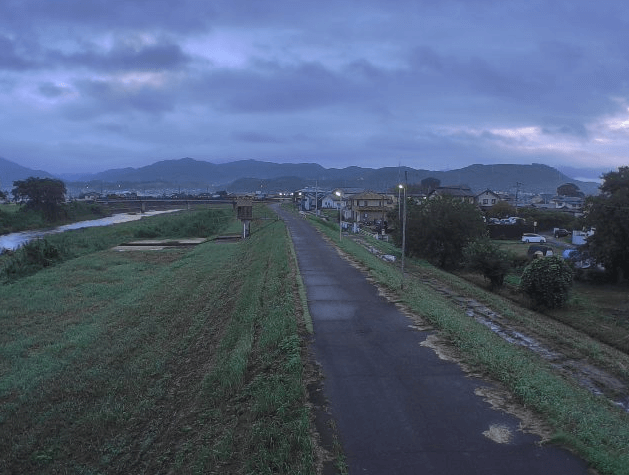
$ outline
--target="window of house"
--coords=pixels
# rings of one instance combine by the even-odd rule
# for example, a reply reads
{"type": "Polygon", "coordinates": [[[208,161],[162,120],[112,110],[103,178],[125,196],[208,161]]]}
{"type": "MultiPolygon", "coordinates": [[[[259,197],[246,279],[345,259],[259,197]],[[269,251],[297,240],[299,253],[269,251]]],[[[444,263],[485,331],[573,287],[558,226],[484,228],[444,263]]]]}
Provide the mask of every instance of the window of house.
{"type": "Polygon", "coordinates": [[[483,199],[483,205],[487,205],[488,203],[488,199],[483,199]]]}
{"type": "Polygon", "coordinates": [[[495,204],[496,203],[496,199],[492,199],[491,202],[491,204],[495,204]]]}

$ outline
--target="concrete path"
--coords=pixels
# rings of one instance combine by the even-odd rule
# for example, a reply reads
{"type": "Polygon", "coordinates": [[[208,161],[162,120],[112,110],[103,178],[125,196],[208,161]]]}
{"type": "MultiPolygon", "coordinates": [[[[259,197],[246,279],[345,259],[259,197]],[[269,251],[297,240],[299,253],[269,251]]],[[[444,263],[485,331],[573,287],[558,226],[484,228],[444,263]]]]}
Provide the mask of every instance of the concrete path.
{"type": "Polygon", "coordinates": [[[430,348],[419,346],[430,334],[411,328],[412,322],[392,304],[378,294],[376,287],[369,283],[363,274],[341,258],[332,245],[325,242],[306,220],[276,208],[289,227],[307,292],[308,303],[314,326],[314,353],[325,375],[324,390],[332,416],[336,420],[350,474],[376,474],[397,475],[439,474],[575,475],[588,473],[586,464],[566,451],[555,447],[541,447],[535,443],[540,438],[518,431],[519,419],[494,409],[474,393],[475,388],[487,386],[483,381],[469,377],[454,363],[441,360],[430,348]],[[484,435],[491,432],[510,437],[509,443],[498,443],[484,435]]]}

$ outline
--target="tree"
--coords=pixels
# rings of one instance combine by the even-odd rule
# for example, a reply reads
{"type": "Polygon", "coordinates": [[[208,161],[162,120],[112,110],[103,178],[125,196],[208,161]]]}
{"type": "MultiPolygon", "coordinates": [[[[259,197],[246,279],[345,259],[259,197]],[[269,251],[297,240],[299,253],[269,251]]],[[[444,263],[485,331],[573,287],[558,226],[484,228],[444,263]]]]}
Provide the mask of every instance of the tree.
{"type": "MultiPolygon", "coordinates": [[[[419,204],[408,203],[406,246],[408,254],[425,258],[443,268],[453,268],[459,266],[463,260],[463,250],[469,242],[486,234],[486,230],[480,210],[474,205],[449,196],[444,196],[423,201],[419,204]]],[[[401,243],[401,229],[396,234],[396,241],[401,243]]]]}
{"type": "Polygon", "coordinates": [[[25,202],[25,208],[41,211],[46,219],[51,220],[56,219],[61,205],[65,200],[66,187],[63,181],[57,179],[28,177],[26,180],[21,180],[13,182],[13,187],[12,193],[16,201],[25,202]]]}
{"type": "Polygon", "coordinates": [[[567,183],[560,185],[557,189],[557,195],[561,196],[576,197],[583,197],[584,193],[580,191],[579,187],[572,183],[567,183]]]}
{"type": "Polygon", "coordinates": [[[436,189],[440,186],[441,183],[439,179],[432,177],[428,177],[421,180],[421,188],[423,192],[427,194],[436,189]]]}
{"type": "Polygon", "coordinates": [[[511,216],[515,216],[515,208],[510,204],[506,201],[498,201],[498,202],[489,209],[488,209],[486,213],[488,217],[502,218],[506,218],[511,216]]]}
{"type": "Polygon", "coordinates": [[[585,215],[585,224],[595,229],[594,234],[589,238],[586,245],[590,253],[596,260],[604,265],[605,269],[619,281],[629,274],[629,166],[619,167],[617,172],[610,172],[603,175],[603,183],[600,187],[601,195],[586,198],[585,215]]]}
{"type": "Polygon", "coordinates": [[[537,259],[533,261],[525,268],[521,278],[520,288],[533,302],[535,306],[540,306],[550,308],[559,308],[566,304],[573,281],[573,273],[572,269],[563,259],[558,256],[551,256],[537,259]]]}
{"type": "Polygon", "coordinates": [[[0,200],[5,200],[7,198],[7,194],[4,191],[0,190],[0,200]]]}
{"type": "Polygon", "coordinates": [[[504,282],[504,278],[509,270],[510,264],[511,256],[488,238],[484,237],[471,242],[464,250],[464,255],[467,267],[472,271],[481,273],[485,279],[490,281],[491,290],[501,287],[504,282]]]}

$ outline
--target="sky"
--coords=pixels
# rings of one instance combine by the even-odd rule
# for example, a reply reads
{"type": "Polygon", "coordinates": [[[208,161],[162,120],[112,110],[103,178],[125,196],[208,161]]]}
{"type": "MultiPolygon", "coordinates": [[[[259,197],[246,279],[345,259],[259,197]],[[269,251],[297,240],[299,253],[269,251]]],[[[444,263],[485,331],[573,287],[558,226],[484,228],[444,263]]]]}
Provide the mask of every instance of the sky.
{"type": "Polygon", "coordinates": [[[542,163],[562,169],[610,170],[629,164],[629,3],[625,1],[360,0],[1,0],[0,5],[0,156],[27,167],[58,173],[93,173],[113,168],[140,167],[162,160],[187,157],[219,163],[242,159],[320,164],[326,168],[404,166],[420,169],[449,170],[477,163],[542,163]]]}

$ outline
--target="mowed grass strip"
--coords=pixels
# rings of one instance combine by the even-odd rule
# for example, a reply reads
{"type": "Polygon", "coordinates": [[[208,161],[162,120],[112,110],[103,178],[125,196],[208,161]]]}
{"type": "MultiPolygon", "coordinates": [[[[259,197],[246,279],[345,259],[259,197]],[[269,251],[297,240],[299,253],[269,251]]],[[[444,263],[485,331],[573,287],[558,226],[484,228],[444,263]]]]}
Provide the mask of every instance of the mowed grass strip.
{"type": "MultiPolygon", "coordinates": [[[[455,276],[436,269],[424,262],[407,259],[407,272],[404,290],[400,290],[400,264],[391,265],[378,258],[351,239],[338,240],[338,227],[313,218],[312,223],[346,252],[368,269],[373,278],[381,285],[398,295],[399,299],[414,312],[431,323],[448,340],[458,349],[463,361],[505,385],[522,404],[537,411],[554,429],[555,435],[552,441],[564,444],[577,452],[601,473],[613,475],[629,474],[629,415],[602,397],[598,397],[557,374],[546,361],[526,350],[509,344],[482,325],[466,315],[463,309],[424,283],[419,277],[445,281],[451,287],[499,307],[504,316],[526,324],[534,324],[534,312],[518,307],[511,302],[472,285],[455,276]]],[[[596,347],[599,355],[607,354],[610,358],[612,350],[591,340],[590,345],[596,347]]],[[[549,338],[558,337],[559,324],[549,326],[549,338]]],[[[627,356],[615,351],[624,361],[627,356]]],[[[615,366],[613,362],[608,362],[609,367],[615,366]]],[[[373,246],[382,245],[374,241],[373,246]]]]}
{"type": "Polygon", "coordinates": [[[0,287],[0,323],[3,327],[0,344],[0,473],[314,473],[309,417],[302,381],[301,343],[296,317],[293,279],[285,229],[281,222],[266,222],[247,241],[231,244],[206,243],[190,251],[129,252],[99,251],[82,256],[0,287]]]}

